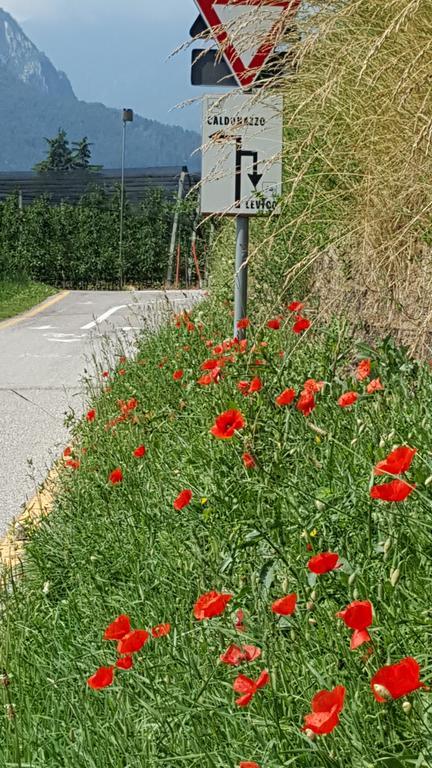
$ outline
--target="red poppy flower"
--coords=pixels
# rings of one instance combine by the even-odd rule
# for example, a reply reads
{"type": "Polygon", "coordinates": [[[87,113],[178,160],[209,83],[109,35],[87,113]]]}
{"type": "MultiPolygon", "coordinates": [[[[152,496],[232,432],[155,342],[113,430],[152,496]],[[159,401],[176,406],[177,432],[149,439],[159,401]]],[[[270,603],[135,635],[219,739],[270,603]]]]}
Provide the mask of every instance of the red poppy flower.
{"type": "Polygon", "coordinates": [[[286,406],[291,404],[296,397],[296,393],[294,389],[285,389],[280,395],[276,397],[275,401],[277,405],[281,406],[286,406]]]}
{"type": "Polygon", "coordinates": [[[252,379],[252,380],[249,387],[248,394],[253,394],[253,393],[261,391],[263,384],[260,378],[256,377],[252,379]]]}
{"type": "Polygon", "coordinates": [[[65,462],[65,466],[74,470],[76,470],[80,468],[80,461],[75,459],[69,459],[65,462]]]}
{"type": "Polygon", "coordinates": [[[343,708],[346,690],[344,686],[336,686],[332,691],[323,690],[317,693],[313,698],[311,704],[312,713],[305,716],[305,725],[302,730],[309,730],[319,735],[324,735],[332,732],[335,727],[340,723],[339,716],[343,708]]]}
{"type": "Polygon", "coordinates": [[[236,618],[234,626],[238,633],[239,632],[245,632],[246,628],[244,622],[244,614],[243,610],[239,609],[238,609],[236,613],[236,618]]]}
{"type": "Polygon", "coordinates": [[[240,411],[235,409],[233,409],[223,413],[217,417],[214,425],[210,430],[212,435],[219,439],[228,439],[233,437],[236,431],[243,429],[245,425],[245,421],[244,417],[240,411]]]}
{"type": "Polygon", "coordinates": [[[127,634],[131,631],[131,626],[129,617],[123,614],[118,617],[109,625],[105,631],[103,638],[105,640],[120,640],[127,634]]]}
{"type": "Polygon", "coordinates": [[[117,652],[122,655],[127,654],[135,653],[141,650],[148,640],[150,636],[148,632],[144,630],[132,630],[118,641],[117,652]]]}
{"type": "Polygon", "coordinates": [[[194,607],[194,615],[197,620],[202,620],[212,618],[218,616],[223,613],[228,603],[233,597],[231,594],[223,593],[219,593],[215,591],[211,591],[199,597],[194,607]]]}
{"type": "Polygon", "coordinates": [[[185,507],[189,505],[193,497],[193,493],[187,489],[181,492],[175,500],[173,504],[175,510],[180,511],[185,507]]]}
{"type": "Polygon", "coordinates": [[[305,382],[303,387],[303,391],[314,394],[319,392],[323,389],[325,382],[323,381],[317,381],[312,378],[305,382]]]}
{"type": "Polygon", "coordinates": [[[402,480],[396,479],[388,483],[373,486],[370,492],[370,496],[372,499],[376,499],[388,502],[397,502],[404,501],[412,492],[415,488],[415,485],[411,485],[402,480]]]}
{"type": "Polygon", "coordinates": [[[271,607],[272,612],[284,616],[289,616],[293,614],[296,608],[297,602],[297,594],[293,593],[274,601],[271,607]]]}
{"type": "Polygon", "coordinates": [[[63,453],[63,457],[66,458],[70,457],[72,454],[72,449],[69,445],[64,451],[63,453]]]}
{"type": "Polygon", "coordinates": [[[121,483],[123,480],[123,473],[121,469],[122,468],[117,468],[111,472],[109,476],[109,482],[113,485],[121,483]]]}
{"type": "Polygon", "coordinates": [[[105,370],[104,372],[103,370],[102,377],[104,378],[108,378],[110,374],[109,375],[109,371],[105,370]]]}
{"type": "Polygon", "coordinates": [[[220,377],[221,370],[218,366],[217,368],[215,368],[209,373],[202,375],[196,382],[201,386],[207,386],[218,382],[220,377]]]}
{"type": "Polygon", "coordinates": [[[371,370],[371,359],[364,359],[358,363],[356,370],[356,377],[358,381],[362,381],[370,376],[371,370]]]}
{"type": "Polygon", "coordinates": [[[420,680],[420,667],[417,661],[411,657],[406,657],[396,664],[384,666],[375,674],[371,681],[371,687],[375,698],[378,702],[383,703],[391,699],[396,700],[420,688],[425,686],[420,680]]]}
{"type": "Polygon", "coordinates": [[[241,330],[244,329],[248,328],[250,324],[250,320],[247,318],[243,318],[237,322],[237,329],[241,330]]]}
{"type": "Polygon", "coordinates": [[[242,454],[242,460],[244,465],[246,469],[252,469],[256,467],[256,462],[254,458],[250,453],[246,452],[242,454]]]}
{"type": "Polygon", "coordinates": [[[366,629],[373,623],[373,607],[371,601],[353,601],[347,608],[340,612],[336,613],[336,618],[341,618],[348,627],[354,630],[351,640],[350,648],[353,650],[370,641],[370,636],[366,629]]]}
{"type": "Polygon", "coordinates": [[[133,660],[132,656],[128,655],[120,658],[116,661],[116,667],[123,670],[128,670],[132,668],[133,666],[133,660]]]}
{"type": "Polygon", "coordinates": [[[119,370],[118,371],[118,375],[122,376],[126,375],[126,371],[125,369],[121,369],[119,370]]]}
{"type": "Polygon", "coordinates": [[[88,422],[92,422],[95,420],[96,416],[96,410],[94,409],[90,410],[89,410],[86,415],[86,419],[88,422]]]}
{"type": "Polygon", "coordinates": [[[293,301],[292,303],[288,305],[287,309],[291,312],[301,312],[304,308],[304,304],[301,302],[297,301],[293,301]]]}
{"type": "Polygon", "coordinates": [[[146,453],[146,449],[144,445],[141,445],[133,451],[133,453],[134,457],[138,458],[142,458],[144,457],[146,453]]]}
{"type": "Polygon", "coordinates": [[[314,556],[308,561],[308,569],[314,574],[321,575],[336,569],[339,563],[339,555],[335,553],[327,552],[325,553],[321,553],[314,556]]]}
{"type": "Polygon", "coordinates": [[[368,394],[372,394],[375,392],[384,390],[384,386],[382,384],[379,377],[376,379],[372,380],[368,385],[366,389],[366,390],[368,394]]]}
{"type": "Polygon", "coordinates": [[[195,329],[195,324],[189,321],[190,322],[187,322],[186,327],[187,332],[193,332],[195,329]]]}
{"type": "Polygon", "coordinates": [[[303,413],[305,417],[309,416],[316,406],[316,402],[313,394],[307,391],[303,391],[296,405],[296,409],[303,413]]]}
{"type": "Polygon", "coordinates": [[[87,679],[87,685],[93,689],[98,690],[111,686],[114,680],[114,667],[100,667],[96,672],[96,673],[87,679]]]}
{"type": "Polygon", "coordinates": [[[201,364],[201,370],[208,370],[210,371],[218,367],[219,367],[219,361],[215,359],[212,358],[205,361],[201,364]]]}
{"type": "Polygon", "coordinates": [[[239,768],[260,768],[259,764],[255,762],[247,761],[242,761],[239,766],[239,768]]]}
{"type": "Polygon", "coordinates": [[[165,636],[169,634],[171,630],[171,624],[167,623],[159,625],[158,625],[152,628],[151,632],[153,637],[155,638],[159,638],[165,636]]]}
{"type": "Polygon", "coordinates": [[[239,666],[243,661],[251,662],[257,659],[261,656],[261,649],[251,645],[244,645],[242,648],[236,645],[230,645],[226,651],[220,656],[220,660],[224,663],[233,666],[239,666]]]}
{"type": "Polygon", "coordinates": [[[279,330],[281,325],[281,319],[279,318],[274,318],[269,321],[268,320],[267,327],[270,329],[275,330],[279,330]]]}
{"type": "Polygon", "coordinates": [[[355,391],[351,391],[343,394],[338,400],[338,405],[343,408],[349,407],[355,403],[358,399],[358,393],[354,392],[355,391]]]}
{"type": "Polygon", "coordinates": [[[180,370],[176,370],[173,374],[173,379],[174,381],[178,381],[182,379],[184,374],[183,370],[179,369],[180,370]]]}
{"type": "Polygon", "coordinates": [[[237,693],[243,694],[234,702],[239,706],[243,707],[248,705],[258,690],[266,686],[270,680],[270,676],[267,670],[264,670],[256,681],[241,674],[235,679],[233,686],[233,690],[237,693]]]}
{"type": "Polygon", "coordinates": [[[302,317],[298,317],[298,318],[294,325],[292,329],[294,333],[299,334],[308,330],[309,329],[311,325],[311,321],[306,318],[302,317]]]}
{"type": "Polygon", "coordinates": [[[381,461],[375,466],[374,473],[376,475],[390,474],[397,475],[404,473],[409,470],[417,450],[406,446],[400,446],[390,453],[385,459],[381,461]]]}

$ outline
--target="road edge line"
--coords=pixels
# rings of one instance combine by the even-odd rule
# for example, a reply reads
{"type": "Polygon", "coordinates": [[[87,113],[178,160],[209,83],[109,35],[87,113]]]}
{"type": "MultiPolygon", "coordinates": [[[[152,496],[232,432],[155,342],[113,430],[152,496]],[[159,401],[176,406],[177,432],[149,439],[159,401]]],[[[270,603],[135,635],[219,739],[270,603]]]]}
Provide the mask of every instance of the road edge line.
{"type": "Polygon", "coordinates": [[[68,296],[72,292],[69,290],[64,290],[38,304],[34,307],[12,318],[10,318],[0,322],[0,330],[15,326],[27,319],[36,316],[46,309],[57,303],[68,296]]]}

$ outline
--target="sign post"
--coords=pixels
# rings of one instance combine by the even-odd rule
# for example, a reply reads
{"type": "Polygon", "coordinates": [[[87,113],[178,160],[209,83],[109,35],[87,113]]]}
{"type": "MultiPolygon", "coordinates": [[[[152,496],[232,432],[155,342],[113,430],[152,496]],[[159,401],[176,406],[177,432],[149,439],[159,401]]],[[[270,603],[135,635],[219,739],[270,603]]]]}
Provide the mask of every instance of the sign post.
{"type": "Polygon", "coordinates": [[[239,341],[244,339],[246,335],[245,329],[238,327],[239,321],[246,317],[247,313],[248,279],[248,261],[249,239],[249,218],[246,216],[238,216],[236,220],[236,249],[235,272],[235,296],[234,319],[234,331],[233,338],[238,338],[239,341]]]}
{"type": "Polygon", "coordinates": [[[193,84],[230,85],[235,82],[239,87],[225,95],[204,96],[201,201],[201,213],[236,216],[236,228],[234,338],[243,339],[246,331],[237,327],[239,321],[247,316],[247,298],[249,227],[249,217],[261,214],[277,213],[282,189],[283,96],[265,94],[257,98],[256,83],[263,83],[262,73],[275,53],[275,45],[292,22],[302,0],[196,0],[200,15],[190,32],[213,38],[223,59],[209,51],[194,52],[193,59],[192,80],[193,84]]]}

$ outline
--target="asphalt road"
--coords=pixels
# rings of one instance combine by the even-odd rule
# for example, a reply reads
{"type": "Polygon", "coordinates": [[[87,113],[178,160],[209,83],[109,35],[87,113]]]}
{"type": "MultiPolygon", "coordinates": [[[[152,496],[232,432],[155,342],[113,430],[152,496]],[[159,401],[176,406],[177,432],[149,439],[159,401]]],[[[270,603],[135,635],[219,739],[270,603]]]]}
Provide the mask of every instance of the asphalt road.
{"type": "Polygon", "coordinates": [[[84,407],[83,376],[94,369],[95,360],[104,360],[109,347],[111,356],[119,344],[132,355],[136,335],[144,326],[153,329],[162,323],[171,307],[177,311],[192,306],[200,297],[199,292],[170,291],[166,293],[154,291],[122,292],[93,292],[73,291],[64,296],[51,299],[31,312],[0,325],[0,536],[4,534],[11,520],[18,515],[23,504],[34,495],[38,485],[45,477],[54,460],[59,456],[68,440],[68,431],[64,425],[65,413],[81,414],[84,407]]]}

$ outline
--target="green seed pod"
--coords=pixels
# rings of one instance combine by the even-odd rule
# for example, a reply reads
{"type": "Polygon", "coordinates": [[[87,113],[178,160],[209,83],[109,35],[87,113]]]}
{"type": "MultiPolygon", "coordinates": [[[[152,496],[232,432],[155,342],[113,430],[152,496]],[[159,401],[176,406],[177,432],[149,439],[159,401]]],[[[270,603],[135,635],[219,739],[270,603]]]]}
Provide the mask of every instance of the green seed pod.
{"type": "Polygon", "coordinates": [[[400,570],[401,569],[397,568],[391,572],[390,578],[390,582],[393,588],[396,586],[400,578],[400,570]]]}

